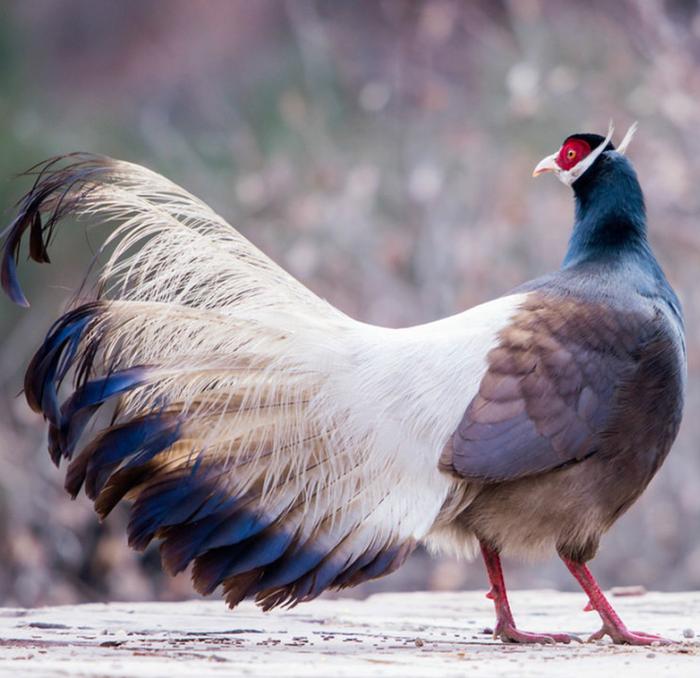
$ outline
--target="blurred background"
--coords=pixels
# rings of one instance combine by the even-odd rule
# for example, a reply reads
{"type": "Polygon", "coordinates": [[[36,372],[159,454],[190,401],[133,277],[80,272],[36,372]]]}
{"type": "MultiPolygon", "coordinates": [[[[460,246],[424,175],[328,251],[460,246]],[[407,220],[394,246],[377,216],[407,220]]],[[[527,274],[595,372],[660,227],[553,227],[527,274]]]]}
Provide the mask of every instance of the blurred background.
{"type": "MultiPolygon", "coordinates": [[[[593,566],[604,586],[634,584],[667,591],[700,587],[700,377],[700,191],[700,13],[697,1],[385,0],[358,2],[299,0],[120,0],[4,1],[0,6],[0,205],[6,222],[28,182],[13,175],[52,154],[84,149],[140,162],[171,177],[207,201],[278,262],[345,312],[368,322],[399,326],[429,321],[474,305],[559,265],[572,221],[571,192],[550,178],[531,181],[532,167],[572,132],[606,130],[610,116],[617,122],[617,141],[634,119],[641,123],[630,153],[646,193],[654,248],[686,307],[690,367],[685,420],[673,453],[640,501],[611,529],[593,566]]],[[[124,509],[100,526],[87,499],[69,500],[45,450],[45,426],[18,395],[29,358],[79,281],[100,234],[81,225],[63,229],[54,243],[52,267],[23,266],[20,274],[33,306],[31,314],[0,300],[0,604],[33,605],[107,599],[173,599],[193,596],[186,574],[172,580],[161,575],[157,548],[137,555],[126,546],[124,509]]],[[[361,596],[379,590],[486,588],[482,564],[433,559],[418,551],[398,573],[349,593],[361,596]]],[[[577,588],[555,556],[539,565],[505,562],[510,586],[577,588]]]]}

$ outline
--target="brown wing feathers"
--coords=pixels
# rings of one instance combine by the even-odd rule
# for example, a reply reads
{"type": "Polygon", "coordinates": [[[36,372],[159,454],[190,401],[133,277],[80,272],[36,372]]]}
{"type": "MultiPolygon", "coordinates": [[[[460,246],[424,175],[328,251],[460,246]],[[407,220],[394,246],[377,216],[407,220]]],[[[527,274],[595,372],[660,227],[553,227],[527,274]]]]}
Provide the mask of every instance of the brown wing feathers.
{"type": "Polygon", "coordinates": [[[461,476],[487,481],[504,481],[538,473],[584,458],[595,451],[615,403],[615,388],[635,371],[638,359],[635,353],[643,328],[644,319],[640,314],[616,311],[608,306],[590,301],[533,293],[510,325],[501,332],[499,345],[489,352],[487,370],[476,396],[469,405],[459,426],[441,455],[441,468],[461,476]]]}

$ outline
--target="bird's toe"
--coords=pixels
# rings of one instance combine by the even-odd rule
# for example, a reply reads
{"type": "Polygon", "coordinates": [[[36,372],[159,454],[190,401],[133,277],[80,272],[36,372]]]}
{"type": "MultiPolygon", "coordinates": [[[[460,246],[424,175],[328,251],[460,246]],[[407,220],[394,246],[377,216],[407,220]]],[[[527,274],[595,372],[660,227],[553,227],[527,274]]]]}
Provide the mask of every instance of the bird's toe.
{"type": "Polygon", "coordinates": [[[562,643],[567,644],[573,641],[582,642],[580,638],[572,634],[560,633],[537,633],[522,631],[513,626],[504,626],[496,631],[495,636],[501,639],[504,643],[527,644],[547,644],[562,643]]]}
{"type": "Polygon", "coordinates": [[[631,631],[624,627],[612,627],[605,625],[589,637],[588,641],[590,642],[602,639],[605,635],[609,636],[614,644],[643,645],[665,645],[672,644],[673,641],[658,635],[637,631],[631,631]]]}

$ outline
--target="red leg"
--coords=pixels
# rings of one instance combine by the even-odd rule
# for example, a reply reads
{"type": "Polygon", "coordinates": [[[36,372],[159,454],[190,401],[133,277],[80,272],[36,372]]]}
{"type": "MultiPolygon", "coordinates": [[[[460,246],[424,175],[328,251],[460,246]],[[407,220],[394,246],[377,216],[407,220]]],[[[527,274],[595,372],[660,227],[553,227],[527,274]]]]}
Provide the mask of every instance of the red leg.
{"type": "Polygon", "coordinates": [[[518,643],[553,643],[558,642],[569,643],[572,639],[581,642],[578,637],[567,634],[543,634],[520,631],[516,627],[508,600],[498,551],[494,549],[482,541],[480,541],[481,550],[491,585],[491,590],[486,596],[494,601],[497,618],[497,624],[493,636],[500,638],[503,642],[518,643]]]}
{"type": "Polygon", "coordinates": [[[564,562],[589,598],[589,603],[586,607],[587,610],[593,609],[598,612],[603,622],[602,628],[590,637],[589,641],[601,639],[604,635],[608,634],[615,644],[649,645],[653,643],[666,644],[673,642],[659,636],[640,632],[629,631],[606,598],[592,574],[585,564],[563,558],[564,562]]]}

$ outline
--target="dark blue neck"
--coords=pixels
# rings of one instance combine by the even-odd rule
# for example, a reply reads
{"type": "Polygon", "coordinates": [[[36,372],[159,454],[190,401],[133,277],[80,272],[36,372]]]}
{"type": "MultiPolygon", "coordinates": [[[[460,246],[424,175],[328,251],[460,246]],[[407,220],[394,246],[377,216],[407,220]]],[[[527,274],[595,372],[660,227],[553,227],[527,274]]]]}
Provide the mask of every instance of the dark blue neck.
{"type": "Polygon", "coordinates": [[[568,268],[585,262],[615,260],[630,257],[655,264],[655,260],[648,244],[646,230],[646,214],[643,195],[633,167],[625,157],[614,151],[608,151],[603,154],[590,169],[573,184],[576,203],[575,223],[569,245],[562,267],[568,268]]]}

